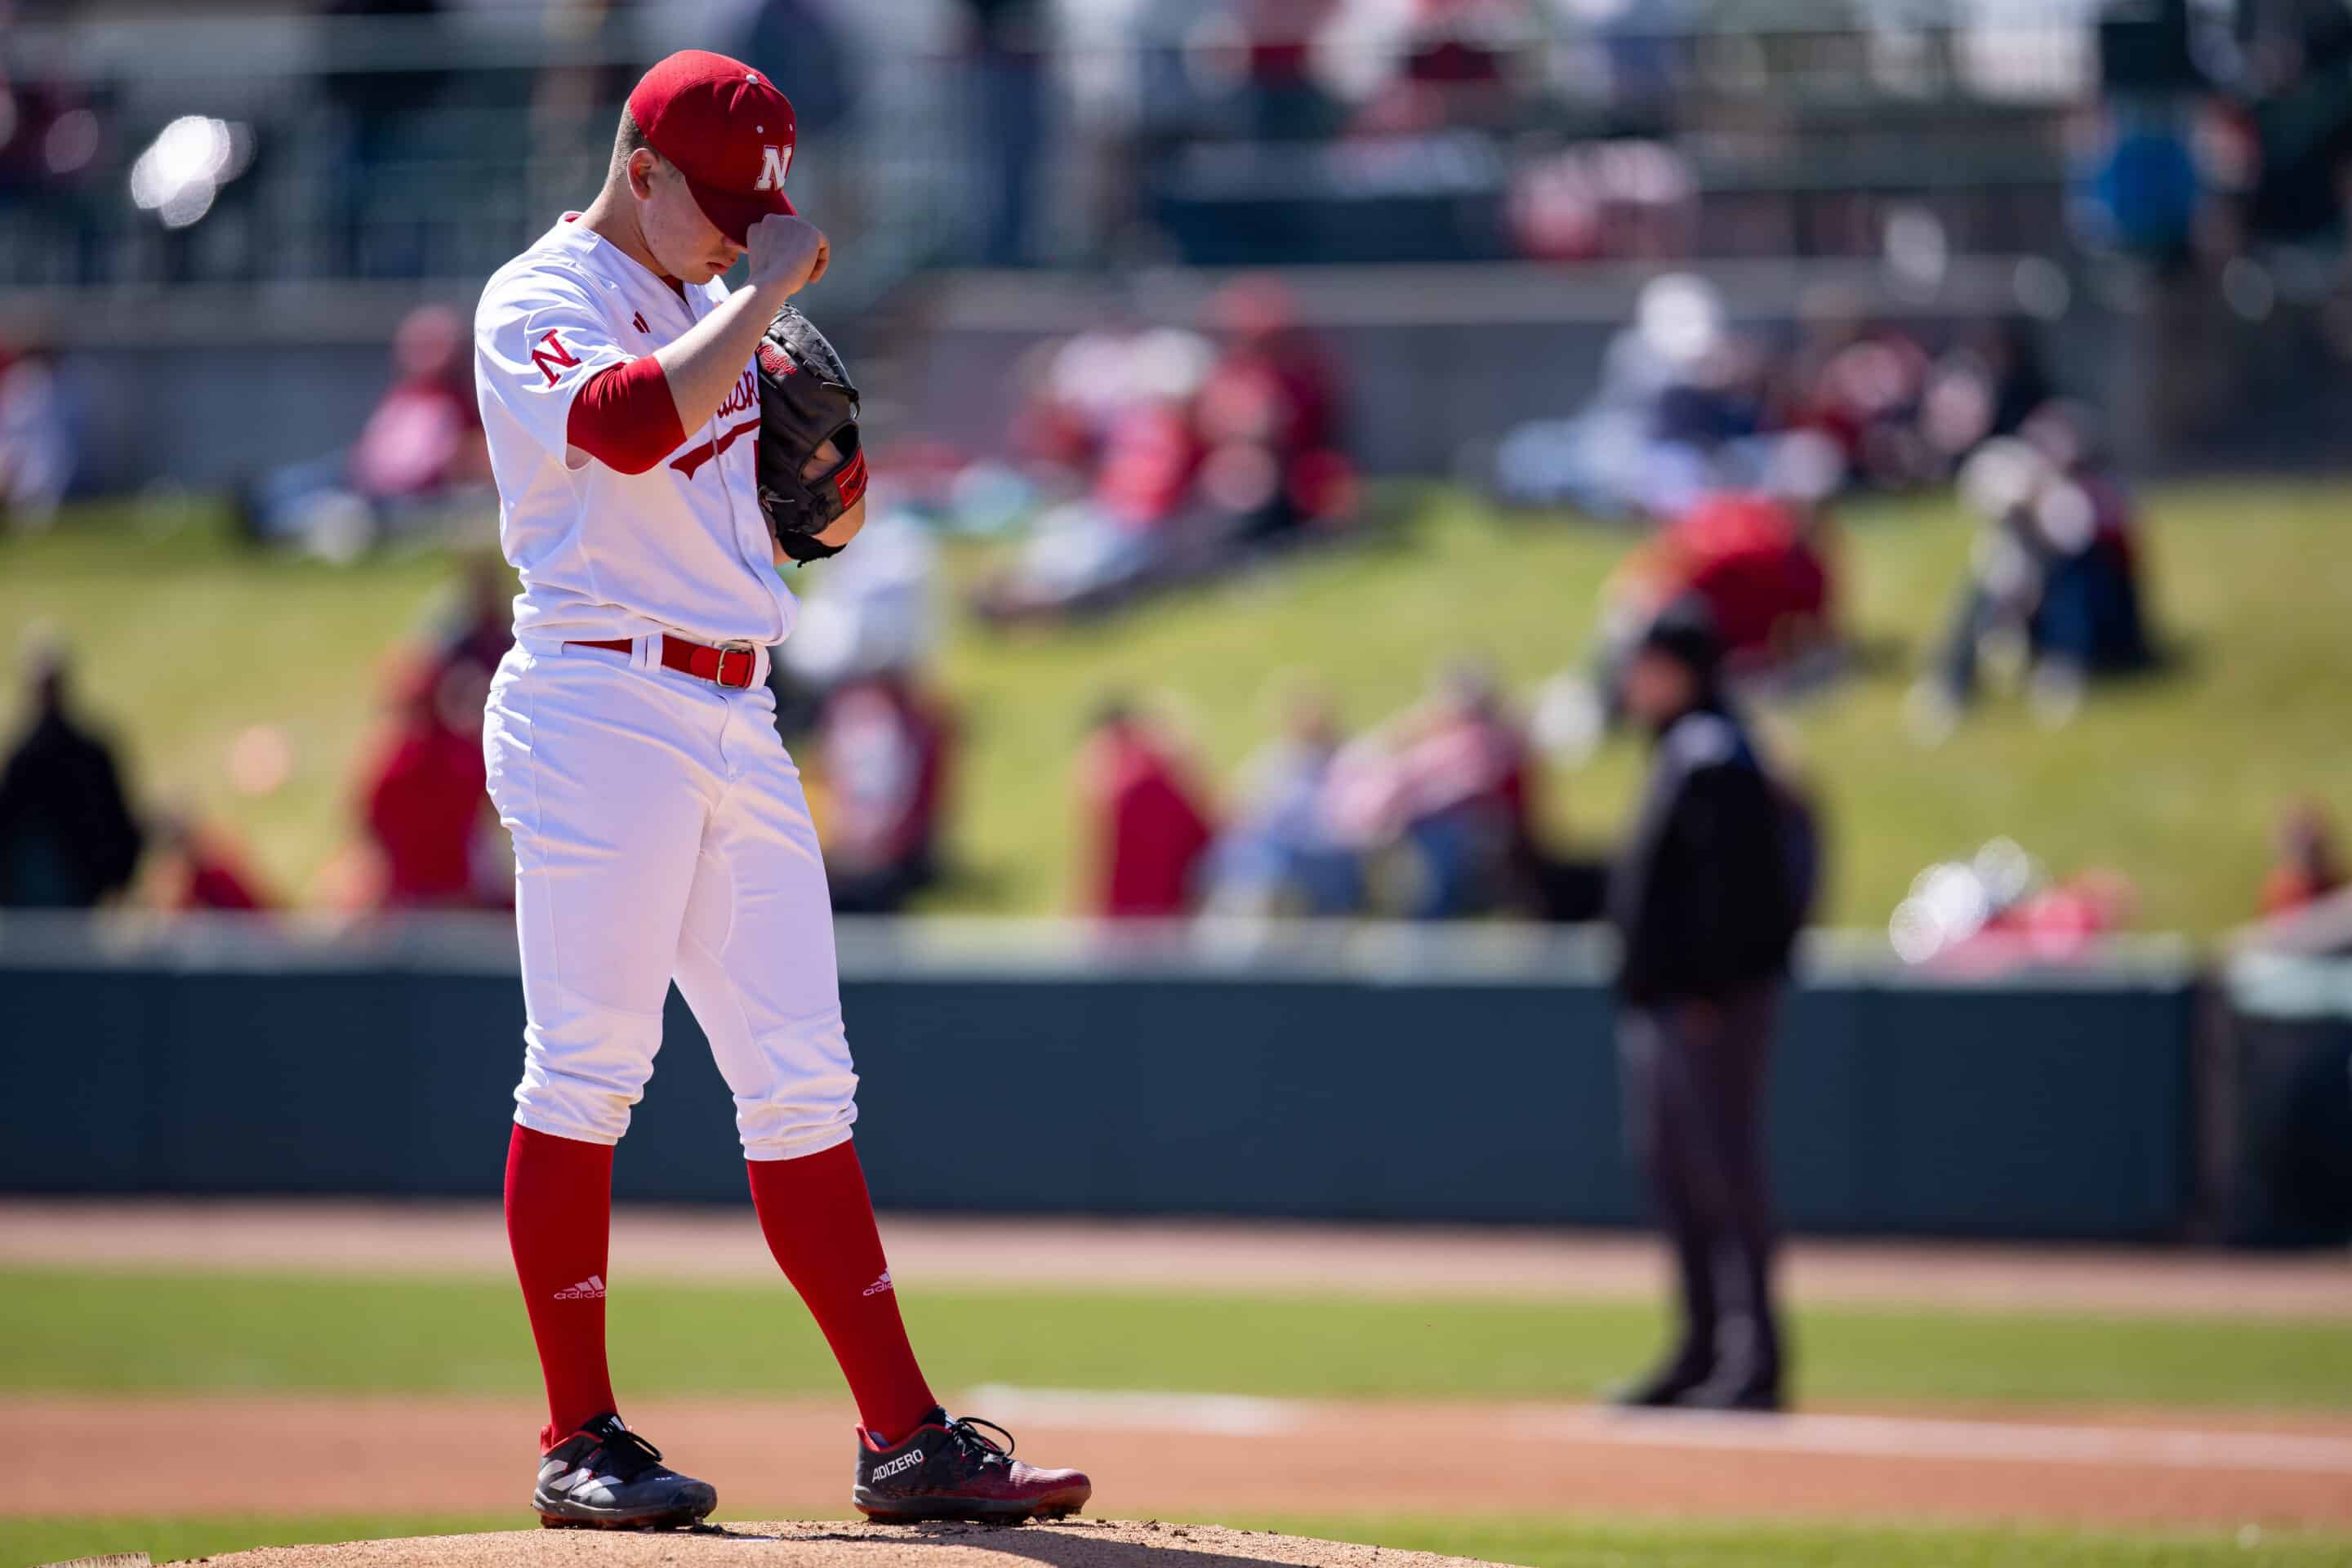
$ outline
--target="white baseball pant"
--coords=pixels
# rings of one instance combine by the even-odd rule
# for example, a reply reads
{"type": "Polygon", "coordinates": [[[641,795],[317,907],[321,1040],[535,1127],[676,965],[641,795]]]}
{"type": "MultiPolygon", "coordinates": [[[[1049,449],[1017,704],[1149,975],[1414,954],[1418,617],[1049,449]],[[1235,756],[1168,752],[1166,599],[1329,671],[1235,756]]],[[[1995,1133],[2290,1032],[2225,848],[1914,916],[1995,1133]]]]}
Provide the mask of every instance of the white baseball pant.
{"type": "Polygon", "coordinates": [[[611,1145],[622,1137],[654,1066],[667,988],[673,978],[701,1025],[734,1100],[746,1157],[769,1161],[813,1154],[851,1137],[856,1081],[842,1024],[830,904],[823,861],[799,775],[773,726],[773,699],[761,679],[739,691],[659,667],[656,638],[639,638],[634,654],[575,647],[513,648],[490,687],[484,737],[490,795],[515,846],[518,923],[528,1025],[516,1121],[549,1135],[611,1145]]]}

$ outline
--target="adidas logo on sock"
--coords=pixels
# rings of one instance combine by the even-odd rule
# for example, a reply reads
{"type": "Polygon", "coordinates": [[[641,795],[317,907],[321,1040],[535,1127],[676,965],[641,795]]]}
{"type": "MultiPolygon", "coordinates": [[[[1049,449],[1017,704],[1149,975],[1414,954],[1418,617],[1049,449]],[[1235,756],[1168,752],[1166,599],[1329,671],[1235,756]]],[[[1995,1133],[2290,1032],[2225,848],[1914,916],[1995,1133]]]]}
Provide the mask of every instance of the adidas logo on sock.
{"type": "Polygon", "coordinates": [[[887,1268],[877,1281],[863,1291],[862,1295],[868,1298],[886,1292],[891,1292],[894,1289],[890,1272],[887,1268]]]}
{"type": "Polygon", "coordinates": [[[554,1293],[553,1299],[559,1300],[595,1299],[604,1299],[607,1291],[600,1275],[592,1275],[585,1279],[554,1293]]]}

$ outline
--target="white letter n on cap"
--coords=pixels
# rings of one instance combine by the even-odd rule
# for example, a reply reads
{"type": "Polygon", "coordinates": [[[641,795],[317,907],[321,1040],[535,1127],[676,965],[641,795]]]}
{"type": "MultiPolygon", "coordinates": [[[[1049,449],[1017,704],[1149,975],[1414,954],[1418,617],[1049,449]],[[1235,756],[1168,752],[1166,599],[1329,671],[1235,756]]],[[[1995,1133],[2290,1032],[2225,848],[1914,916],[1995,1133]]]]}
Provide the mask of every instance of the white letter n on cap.
{"type": "Polygon", "coordinates": [[[780,188],[784,183],[792,154],[792,148],[773,145],[762,145],[762,170],[754,188],[761,191],[769,191],[780,188]]]}

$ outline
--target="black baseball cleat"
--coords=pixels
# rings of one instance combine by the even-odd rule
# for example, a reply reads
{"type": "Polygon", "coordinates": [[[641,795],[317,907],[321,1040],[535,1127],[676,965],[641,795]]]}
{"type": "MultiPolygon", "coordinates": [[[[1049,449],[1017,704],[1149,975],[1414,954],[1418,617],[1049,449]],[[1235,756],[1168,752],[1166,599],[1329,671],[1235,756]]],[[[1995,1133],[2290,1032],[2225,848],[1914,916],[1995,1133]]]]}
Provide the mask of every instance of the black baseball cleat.
{"type": "Polygon", "coordinates": [[[627,1427],[616,1415],[607,1413],[594,1417],[541,1458],[532,1504],[546,1528],[657,1529],[689,1528],[698,1523],[716,1508],[716,1491],[709,1483],[678,1474],[661,1464],[661,1451],[627,1427]]]}
{"type": "Polygon", "coordinates": [[[1639,1381],[1612,1392],[1607,1402],[1616,1408],[1629,1410],[1670,1408],[1684,1405],[1696,1391],[1706,1385],[1715,1373],[1714,1366],[1678,1357],[1639,1381]]]}
{"type": "Polygon", "coordinates": [[[1091,1483],[1084,1473],[1068,1469],[1041,1469],[1012,1458],[1013,1436],[992,1422],[949,1417],[943,1409],[934,1409],[922,1425],[890,1447],[880,1446],[870,1432],[860,1431],[853,1501],[859,1511],[878,1523],[951,1520],[1004,1522],[1056,1518],[1076,1512],[1091,1497],[1091,1483]],[[1002,1445],[976,1429],[985,1426],[1003,1438],[1002,1445]]]}
{"type": "Polygon", "coordinates": [[[1717,1376],[1691,1391],[1680,1402],[1683,1407],[1696,1410],[1776,1414],[1787,1409],[1781,1378],[1776,1369],[1762,1368],[1717,1376]]]}

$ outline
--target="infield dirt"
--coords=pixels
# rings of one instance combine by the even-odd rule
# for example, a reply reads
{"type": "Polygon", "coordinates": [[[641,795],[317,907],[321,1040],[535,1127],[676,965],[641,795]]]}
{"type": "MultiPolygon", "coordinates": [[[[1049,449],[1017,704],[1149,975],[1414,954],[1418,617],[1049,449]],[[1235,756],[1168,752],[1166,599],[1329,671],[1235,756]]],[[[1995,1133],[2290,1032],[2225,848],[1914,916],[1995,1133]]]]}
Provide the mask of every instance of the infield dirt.
{"type": "MultiPolygon", "coordinates": [[[[1528,1514],[2143,1525],[2352,1525],[2352,1418],[2320,1415],[2232,1418],[2182,1412],[2176,1426],[2153,1416],[1990,1421],[1849,1413],[1790,1417],[1618,1416],[1578,1405],[1396,1402],[1244,1401],[1158,1411],[1131,1398],[1069,1404],[1009,1391],[982,1408],[1018,1427],[1024,1455],[1087,1469],[1105,1510],[1171,1517],[1528,1514]]],[[[394,1498],[411,1512],[526,1515],[540,1405],[528,1399],[284,1396],[121,1397],[33,1395],[11,1400],[11,1420],[43,1439],[18,1456],[0,1511],[59,1516],[119,1512],[134,1495],[142,1510],[170,1513],[368,1513],[394,1498]],[[129,1482],[120,1458],[147,1450],[155,1431],[198,1432],[234,1465],[152,1466],[129,1482]]],[[[849,1415],[841,1402],[653,1401],[633,1405],[630,1416],[684,1468],[718,1486],[724,1510],[815,1515],[845,1511],[853,1452],[849,1415]]]]}

